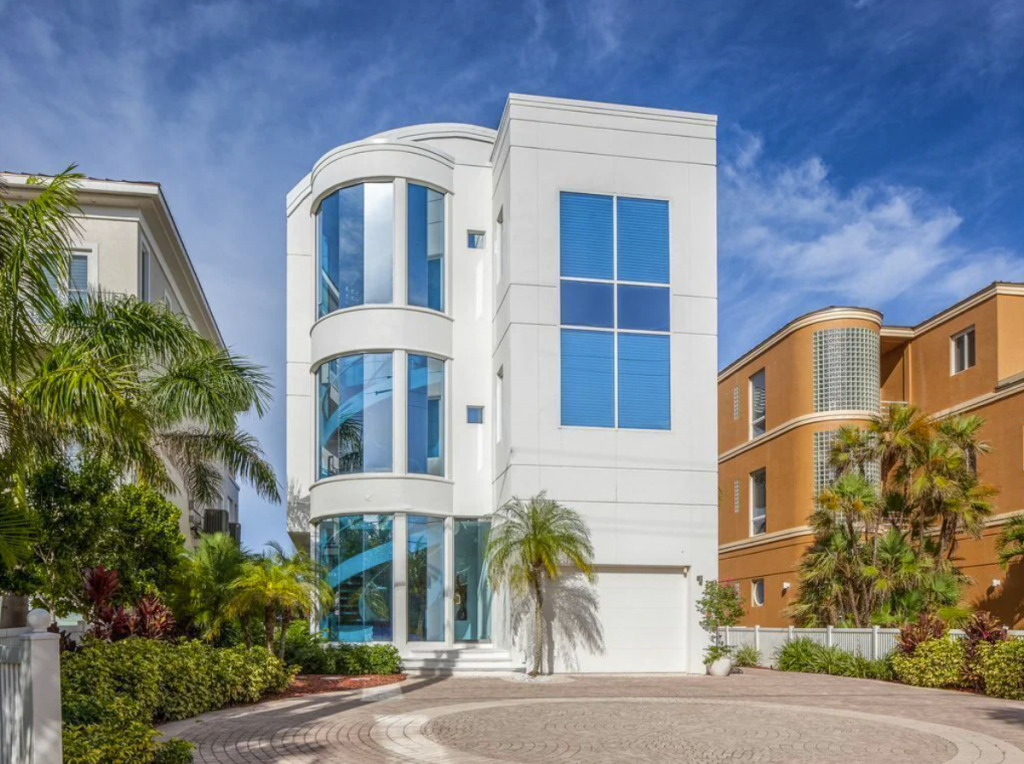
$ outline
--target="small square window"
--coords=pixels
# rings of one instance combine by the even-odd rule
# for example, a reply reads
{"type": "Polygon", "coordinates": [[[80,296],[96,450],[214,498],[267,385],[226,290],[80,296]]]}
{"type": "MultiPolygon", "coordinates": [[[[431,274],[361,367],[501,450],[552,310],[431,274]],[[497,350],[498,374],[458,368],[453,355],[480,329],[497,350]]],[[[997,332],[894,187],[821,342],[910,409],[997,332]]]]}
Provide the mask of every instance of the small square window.
{"type": "Polygon", "coordinates": [[[483,414],[484,410],[483,406],[467,406],[467,423],[472,424],[483,424],[483,414]]]}
{"type": "Polygon", "coordinates": [[[765,588],[764,579],[754,579],[751,586],[752,600],[752,604],[757,607],[764,606],[765,588]]]}
{"type": "Polygon", "coordinates": [[[477,231],[467,231],[467,246],[471,249],[485,249],[485,233],[477,231]]]}

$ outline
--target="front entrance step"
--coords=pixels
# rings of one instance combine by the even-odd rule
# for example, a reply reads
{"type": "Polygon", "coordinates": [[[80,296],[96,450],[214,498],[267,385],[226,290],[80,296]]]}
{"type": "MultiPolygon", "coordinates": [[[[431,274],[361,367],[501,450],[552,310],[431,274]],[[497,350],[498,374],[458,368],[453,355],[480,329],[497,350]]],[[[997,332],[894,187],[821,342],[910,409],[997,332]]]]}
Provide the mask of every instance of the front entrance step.
{"type": "Polygon", "coordinates": [[[409,673],[421,674],[467,672],[511,672],[524,670],[521,664],[508,650],[482,648],[450,648],[452,649],[412,650],[402,661],[404,670],[409,673]]]}

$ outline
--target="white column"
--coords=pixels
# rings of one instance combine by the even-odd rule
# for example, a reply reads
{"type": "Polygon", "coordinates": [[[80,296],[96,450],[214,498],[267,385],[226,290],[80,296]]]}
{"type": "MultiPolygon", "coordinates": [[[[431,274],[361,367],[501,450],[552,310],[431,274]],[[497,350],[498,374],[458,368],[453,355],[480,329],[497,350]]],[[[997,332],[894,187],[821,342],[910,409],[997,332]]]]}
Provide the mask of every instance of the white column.
{"type": "Polygon", "coordinates": [[[393,282],[393,301],[395,306],[405,306],[408,302],[407,271],[407,207],[408,203],[407,192],[408,185],[405,178],[397,178],[394,182],[395,205],[394,210],[394,259],[393,282]]]}
{"type": "Polygon", "coordinates": [[[33,631],[22,636],[22,686],[24,694],[24,722],[27,726],[28,738],[28,756],[25,764],[61,764],[62,758],[59,635],[44,631],[51,620],[48,612],[34,609],[29,615],[29,624],[33,631]]]}
{"type": "Polygon", "coordinates": [[[407,516],[404,512],[394,514],[392,543],[393,555],[392,567],[393,575],[392,620],[392,642],[404,657],[408,650],[407,635],[408,607],[407,563],[408,531],[407,516]]]}
{"type": "Polygon", "coordinates": [[[398,476],[407,474],[408,462],[407,443],[408,389],[408,352],[399,350],[393,353],[393,462],[393,473],[398,476]]]}

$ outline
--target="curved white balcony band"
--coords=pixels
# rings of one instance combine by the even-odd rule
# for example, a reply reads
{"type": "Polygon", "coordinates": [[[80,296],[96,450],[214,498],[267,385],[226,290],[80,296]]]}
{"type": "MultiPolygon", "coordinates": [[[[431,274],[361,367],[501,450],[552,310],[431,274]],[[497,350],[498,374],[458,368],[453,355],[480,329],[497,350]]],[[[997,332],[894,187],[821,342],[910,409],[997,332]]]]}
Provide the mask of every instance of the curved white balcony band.
{"type": "Polygon", "coordinates": [[[339,188],[359,182],[377,179],[406,178],[411,181],[423,183],[450,194],[454,186],[453,176],[454,160],[443,152],[424,145],[386,139],[372,139],[342,146],[327,153],[316,163],[310,177],[310,186],[313,199],[311,209],[315,213],[322,199],[339,188]]]}
{"type": "Polygon", "coordinates": [[[365,305],[346,309],[330,313],[318,320],[311,329],[311,367],[314,371],[323,362],[342,355],[365,352],[401,350],[448,360],[452,358],[453,336],[453,322],[450,316],[430,309],[411,306],[365,305]]]}
{"type": "Polygon", "coordinates": [[[310,489],[310,505],[311,521],[315,523],[318,519],[339,515],[408,512],[423,514],[453,515],[453,482],[448,479],[425,475],[368,474],[364,473],[328,477],[315,482],[310,489]]]}

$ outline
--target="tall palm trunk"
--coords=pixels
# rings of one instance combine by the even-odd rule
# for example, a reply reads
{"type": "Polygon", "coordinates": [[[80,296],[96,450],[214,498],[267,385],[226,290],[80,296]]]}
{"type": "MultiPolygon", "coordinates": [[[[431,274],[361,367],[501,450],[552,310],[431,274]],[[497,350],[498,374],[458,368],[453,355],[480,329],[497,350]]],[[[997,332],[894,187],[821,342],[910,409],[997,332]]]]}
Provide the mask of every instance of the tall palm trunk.
{"type": "Polygon", "coordinates": [[[536,571],[532,577],[532,585],[534,592],[534,634],[533,657],[533,665],[530,675],[536,676],[543,672],[543,639],[544,635],[543,622],[543,593],[540,573],[536,571]]]}
{"type": "Polygon", "coordinates": [[[273,654],[274,650],[274,635],[276,615],[274,607],[268,606],[265,610],[264,618],[265,634],[265,645],[267,650],[273,654]]]}
{"type": "Polygon", "coordinates": [[[284,661],[285,655],[286,641],[288,628],[293,619],[290,608],[284,608],[282,615],[282,619],[279,652],[279,658],[284,661]]]}

